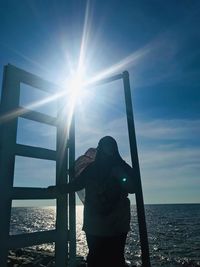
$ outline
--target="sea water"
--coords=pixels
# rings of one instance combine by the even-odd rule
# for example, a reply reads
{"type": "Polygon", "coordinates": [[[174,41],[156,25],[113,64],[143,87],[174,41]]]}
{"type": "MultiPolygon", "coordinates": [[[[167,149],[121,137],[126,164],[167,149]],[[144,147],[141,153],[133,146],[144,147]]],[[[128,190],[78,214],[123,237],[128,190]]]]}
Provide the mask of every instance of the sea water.
{"type": "MultiPolygon", "coordinates": [[[[148,234],[151,262],[152,266],[156,266],[170,267],[174,266],[195,267],[200,266],[200,204],[167,204],[163,205],[145,205],[146,218],[148,234]]],[[[36,207],[38,208],[29,207],[25,208],[15,207],[12,209],[12,213],[10,227],[10,234],[12,235],[42,231],[51,230],[55,229],[55,207],[36,207]]],[[[137,266],[141,265],[141,253],[139,235],[137,216],[136,208],[133,204],[131,208],[131,230],[128,234],[125,251],[126,261],[137,266]]],[[[88,251],[84,232],[81,230],[83,218],[83,206],[77,206],[76,213],[77,250],[77,254],[85,257],[88,251]]],[[[44,244],[32,247],[32,249],[50,251],[54,251],[54,244],[44,244]]]]}

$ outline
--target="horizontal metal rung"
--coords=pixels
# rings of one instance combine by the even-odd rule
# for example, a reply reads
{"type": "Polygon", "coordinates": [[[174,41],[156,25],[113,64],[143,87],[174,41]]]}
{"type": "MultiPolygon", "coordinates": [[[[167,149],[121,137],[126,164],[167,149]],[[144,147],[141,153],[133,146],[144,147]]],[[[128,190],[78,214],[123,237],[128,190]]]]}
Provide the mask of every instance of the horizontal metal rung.
{"type": "Polygon", "coordinates": [[[7,65],[8,69],[9,67],[9,72],[10,70],[12,76],[20,82],[23,83],[27,84],[35,88],[39,89],[48,93],[53,93],[57,92],[60,87],[60,86],[57,85],[51,82],[49,82],[33,74],[29,73],[26,71],[18,68],[10,64],[7,65]]]}
{"type": "Polygon", "coordinates": [[[26,247],[37,245],[45,243],[55,242],[58,238],[58,236],[56,230],[51,230],[49,231],[39,232],[24,234],[14,235],[10,235],[8,239],[8,242],[7,247],[10,249],[26,247]]]}
{"type": "Polygon", "coordinates": [[[51,160],[56,160],[56,151],[43,148],[37,147],[28,146],[19,144],[16,144],[15,153],[17,155],[27,157],[37,158],[51,160]]]}
{"type": "Polygon", "coordinates": [[[54,199],[58,196],[56,194],[50,193],[44,188],[36,188],[18,187],[13,187],[11,193],[12,191],[11,195],[12,199],[16,200],[17,199],[54,199]]]}
{"type": "Polygon", "coordinates": [[[20,107],[21,112],[19,113],[21,114],[20,117],[22,117],[26,119],[28,119],[42,123],[48,124],[54,126],[56,126],[57,122],[57,118],[50,116],[39,112],[28,110],[30,109],[20,107]]]}
{"type": "Polygon", "coordinates": [[[85,86],[87,87],[91,87],[103,85],[109,83],[123,78],[123,74],[119,74],[109,77],[105,78],[92,82],[85,86]]]}

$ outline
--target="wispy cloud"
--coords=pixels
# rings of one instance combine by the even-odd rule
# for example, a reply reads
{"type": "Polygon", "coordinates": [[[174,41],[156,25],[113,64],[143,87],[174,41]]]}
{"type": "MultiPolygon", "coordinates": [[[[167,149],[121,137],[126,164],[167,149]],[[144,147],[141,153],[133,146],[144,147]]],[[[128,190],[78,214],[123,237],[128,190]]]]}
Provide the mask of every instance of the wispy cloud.
{"type": "Polygon", "coordinates": [[[142,164],[149,167],[157,166],[159,169],[164,167],[169,168],[177,168],[181,165],[182,166],[196,164],[200,163],[200,152],[199,145],[200,147],[199,138],[200,130],[199,126],[200,120],[179,120],[175,119],[173,120],[155,120],[147,122],[141,121],[136,123],[136,127],[139,144],[141,151],[140,155],[142,164]]]}
{"type": "Polygon", "coordinates": [[[155,120],[147,122],[142,121],[138,122],[136,127],[139,144],[138,147],[142,180],[146,198],[146,202],[199,202],[199,193],[197,189],[200,185],[200,157],[199,128],[199,120],[175,120],[155,120]]]}
{"type": "Polygon", "coordinates": [[[155,119],[157,120],[145,121],[137,121],[136,123],[137,131],[137,135],[140,137],[149,139],[160,140],[183,140],[195,138],[197,141],[200,134],[200,120],[175,119],[167,120],[161,120],[155,119]]]}

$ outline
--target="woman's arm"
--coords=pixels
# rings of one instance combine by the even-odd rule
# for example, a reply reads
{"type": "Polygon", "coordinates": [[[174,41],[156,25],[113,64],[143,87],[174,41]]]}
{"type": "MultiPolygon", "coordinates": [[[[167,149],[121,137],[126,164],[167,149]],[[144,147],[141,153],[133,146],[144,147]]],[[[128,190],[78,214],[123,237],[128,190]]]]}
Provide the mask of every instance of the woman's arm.
{"type": "Polygon", "coordinates": [[[80,175],[75,178],[76,179],[68,183],[59,184],[55,186],[50,186],[46,189],[51,193],[56,193],[65,194],[78,191],[84,188],[85,186],[85,182],[87,178],[87,170],[85,169],[80,175]]]}

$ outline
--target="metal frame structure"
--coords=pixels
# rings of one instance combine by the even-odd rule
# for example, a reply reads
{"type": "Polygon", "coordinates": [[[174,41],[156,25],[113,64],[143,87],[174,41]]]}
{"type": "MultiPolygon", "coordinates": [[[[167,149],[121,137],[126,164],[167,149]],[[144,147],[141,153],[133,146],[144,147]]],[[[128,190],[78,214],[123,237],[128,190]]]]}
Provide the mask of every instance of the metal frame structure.
{"type": "MultiPolygon", "coordinates": [[[[73,168],[74,160],[74,140],[71,140],[72,134],[67,140],[66,133],[66,114],[62,114],[62,109],[58,112],[57,117],[52,117],[39,112],[29,110],[19,106],[20,98],[20,82],[54,95],[59,87],[36,76],[9,64],[4,67],[4,73],[0,114],[0,208],[1,213],[0,228],[0,267],[7,267],[7,262],[8,250],[11,249],[24,247],[51,242],[55,242],[55,251],[56,267],[63,267],[67,266],[74,267],[76,259],[76,244],[75,221],[75,194],[73,193],[68,196],[57,195],[48,193],[45,189],[35,188],[27,188],[13,187],[14,172],[15,156],[20,156],[50,160],[56,161],[56,185],[72,180],[73,171],[66,171],[73,168]],[[50,231],[38,232],[27,234],[9,235],[12,199],[56,199],[56,229],[50,231]],[[18,117],[24,118],[53,126],[57,128],[57,134],[56,151],[43,148],[28,146],[16,143],[17,131],[18,117]]],[[[63,103],[59,103],[59,107],[63,107],[63,103]]]]}
{"type": "MultiPolygon", "coordinates": [[[[56,267],[62,267],[67,266],[74,267],[76,264],[76,241],[75,220],[76,216],[75,211],[75,194],[73,193],[68,196],[62,196],[49,194],[45,190],[37,188],[14,188],[13,184],[15,155],[19,155],[44,159],[56,160],[56,184],[73,180],[74,174],[75,148],[75,115],[74,113],[69,131],[69,139],[67,139],[66,132],[66,114],[62,114],[62,108],[55,119],[51,117],[38,112],[28,110],[19,106],[20,88],[20,81],[27,84],[50,93],[55,93],[56,86],[36,76],[10,65],[6,65],[4,72],[3,90],[2,92],[0,125],[1,129],[0,144],[0,208],[1,212],[4,216],[0,223],[0,234],[1,238],[0,249],[0,267],[6,267],[7,256],[9,248],[25,247],[48,242],[55,242],[56,267]],[[57,207],[56,230],[29,234],[25,234],[14,236],[9,236],[9,230],[11,211],[11,203],[12,199],[49,199],[56,198],[57,202],[57,207]],[[48,124],[53,125],[57,128],[57,147],[55,151],[16,144],[17,122],[18,116],[48,124]],[[13,113],[14,110],[16,116],[6,116],[13,113]],[[9,117],[9,120],[3,119],[9,117]],[[68,169],[68,175],[65,174],[68,169]]],[[[138,156],[135,132],[129,76],[129,73],[126,71],[121,74],[104,79],[91,86],[98,86],[112,82],[121,79],[123,80],[126,110],[127,121],[132,164],[137,174],[137,185],[136,200],[137,210],[143,267],[150,267],[149,250],[143,197],[138,156]]]]}

